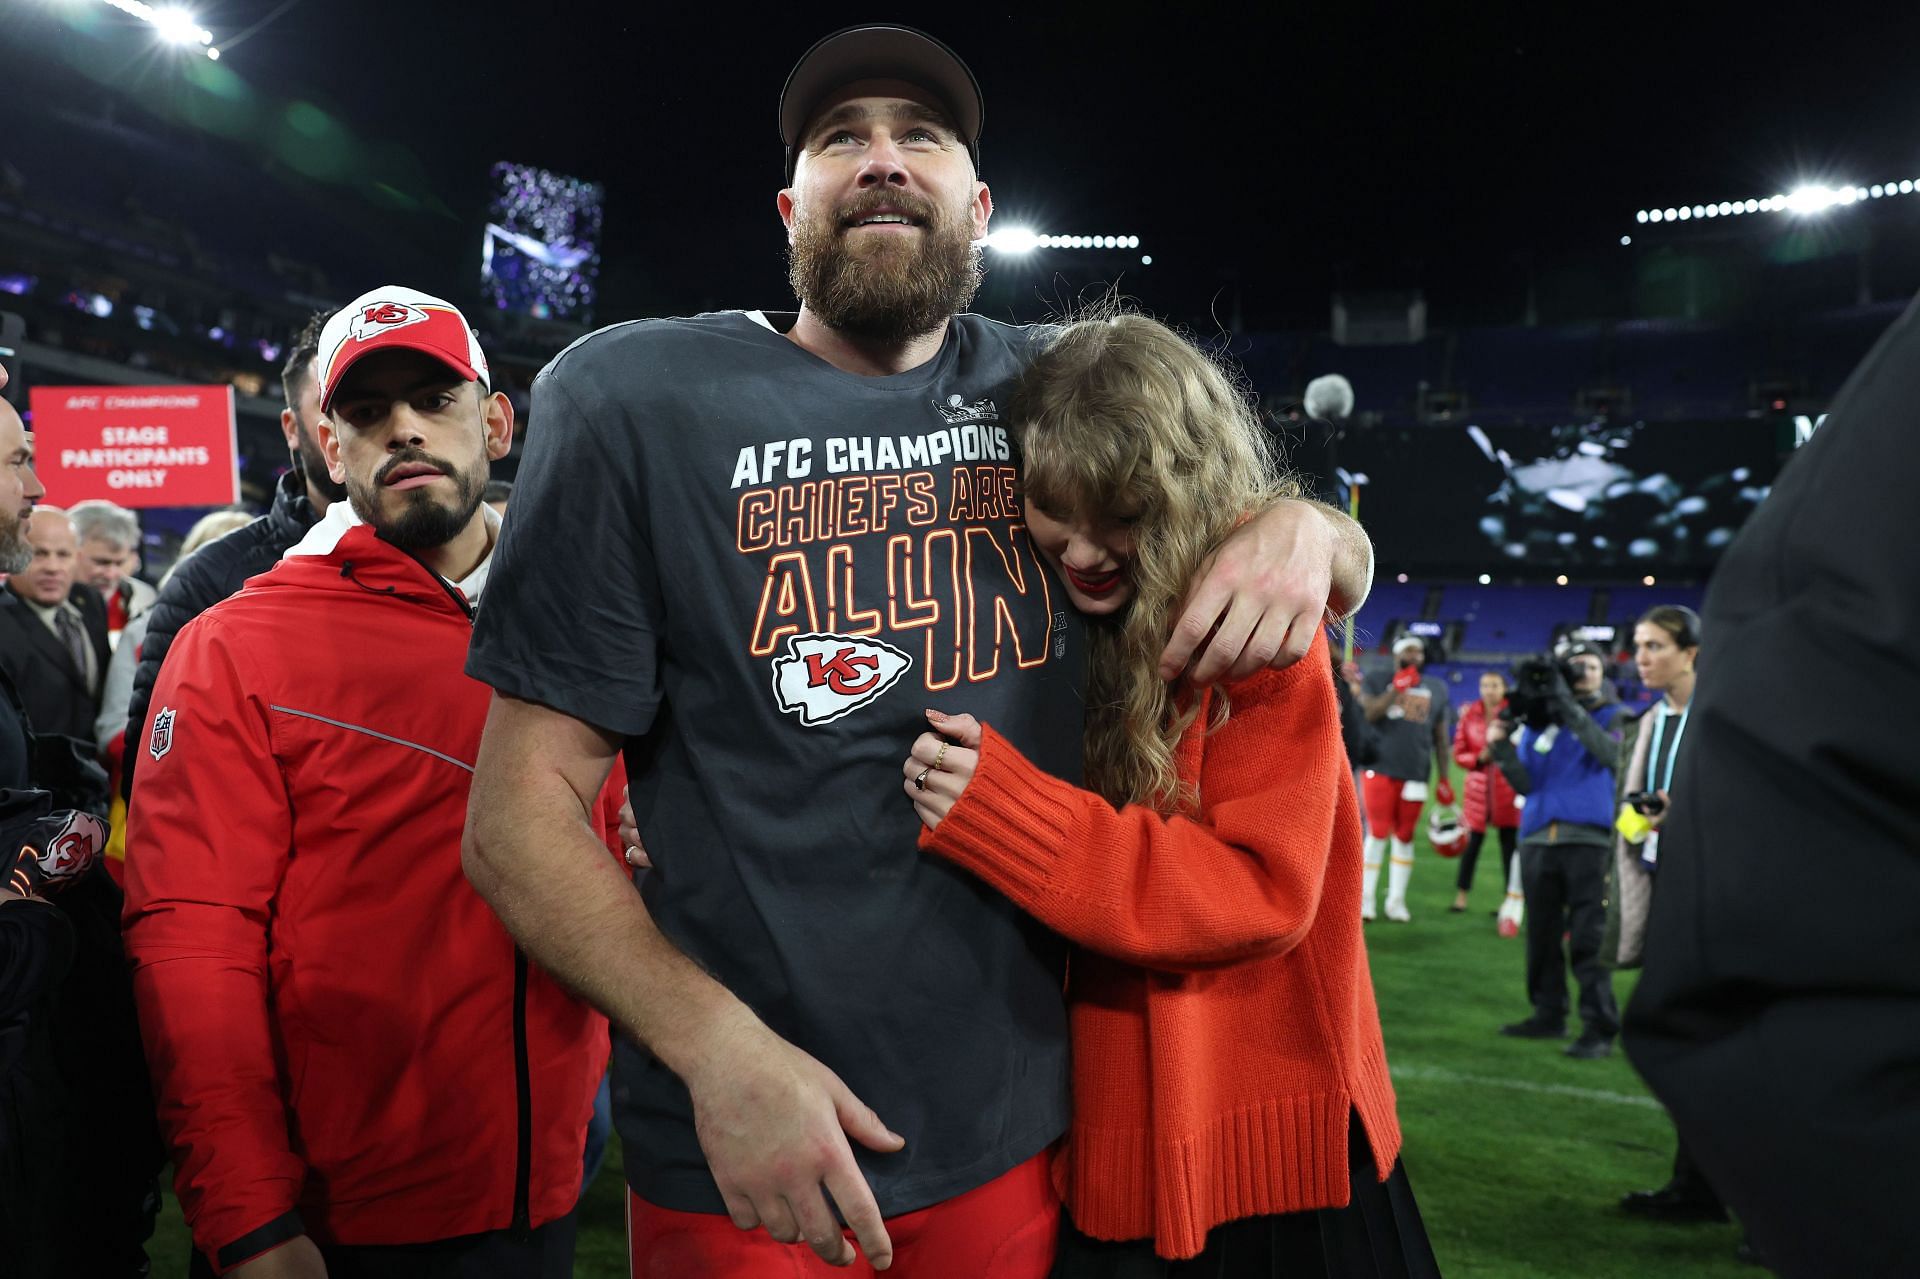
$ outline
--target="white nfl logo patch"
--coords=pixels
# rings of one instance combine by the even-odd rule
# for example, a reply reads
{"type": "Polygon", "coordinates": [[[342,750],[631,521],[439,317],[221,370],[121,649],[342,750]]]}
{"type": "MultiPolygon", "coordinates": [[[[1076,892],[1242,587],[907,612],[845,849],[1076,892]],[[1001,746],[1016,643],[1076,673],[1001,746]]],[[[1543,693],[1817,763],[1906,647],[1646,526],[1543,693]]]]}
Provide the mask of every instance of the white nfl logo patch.
{"type": "Polygon", "coordinates": [[[176,714],[174,708],[162,708],[155,716],[151,727],[149,748],[152,758],[159,761],[171,748],[172,731],[176,714]]]}

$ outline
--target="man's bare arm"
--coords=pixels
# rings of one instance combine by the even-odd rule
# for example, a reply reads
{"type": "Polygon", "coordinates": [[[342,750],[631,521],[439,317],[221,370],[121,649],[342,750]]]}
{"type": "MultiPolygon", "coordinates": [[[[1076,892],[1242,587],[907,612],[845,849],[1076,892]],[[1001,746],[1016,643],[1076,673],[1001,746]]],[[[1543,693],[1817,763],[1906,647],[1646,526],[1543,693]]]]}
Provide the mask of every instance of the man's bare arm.
{"type": "Polygon", "coordinates": [[[638,895],[593,828],[590,816],[619,744],[601,730],[541,705],[495,694],[477,760],[462,853],[467,876],[532,960],[607,1015],[619,1031],[641,1043],[689,1086],[699,1138],[734,1223],[745,1230],[762,1226],[783,1243],[804,1239],[828,1262],[846,1266],[855,1258],[820,1190],[824,1184],[876,1269],[890,1265],[891,1246],[871,1191],[850,1152],[848,1134],[877,1150],[896,1150],[903,1144],[827,1067],[775,1035],[743,1004],[660,933],[638,895]]]}
{"type": "Polygon", "coordinates": [[[1205,564],[1160,660],[1162,678],[1174,679],[1192,663],[1190,676],[1198,685],[1243,679],[1266,666],[1286,666],[1306,655],[1316,629],[1329,619],[1349,616],[1367,599],[1373,574],[1373,547],[1361,527],[1344,513],[1316,501],[1282,500],[1248,521],[1205,564]]]}
{"type": "Polygon", "coordinates": [[[1397,690],[1390,684],[1377,694],[1361,694],[1359,699],[1368,722],[1376,722],[1383,718],[1392,701],[1397,690]]]}

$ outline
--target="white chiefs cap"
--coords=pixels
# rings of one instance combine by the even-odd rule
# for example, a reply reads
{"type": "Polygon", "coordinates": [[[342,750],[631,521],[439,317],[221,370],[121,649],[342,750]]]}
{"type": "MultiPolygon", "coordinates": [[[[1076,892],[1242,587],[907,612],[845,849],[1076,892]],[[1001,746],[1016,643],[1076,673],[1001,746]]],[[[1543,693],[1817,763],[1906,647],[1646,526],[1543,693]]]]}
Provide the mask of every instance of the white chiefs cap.
{"type": "Polygon", "coordinates": [[[367,355],[389,348],[420,351],[448,365],[465,380],[480,382],[483,391],[490,390],[489,368],[474,333],[459,310],[447,301],[404,286],[386,285],[366,293],[336,313],[323,327],[315,362],[316,378],[321,390],[320,407],[325,413],[347,370],[367,355]]]}

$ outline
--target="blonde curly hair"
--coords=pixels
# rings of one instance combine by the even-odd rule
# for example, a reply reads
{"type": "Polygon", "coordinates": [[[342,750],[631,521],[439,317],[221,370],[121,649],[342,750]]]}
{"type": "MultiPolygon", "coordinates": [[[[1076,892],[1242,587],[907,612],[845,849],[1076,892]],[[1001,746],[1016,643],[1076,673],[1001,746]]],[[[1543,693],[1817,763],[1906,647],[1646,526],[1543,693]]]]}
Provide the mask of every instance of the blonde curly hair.
{"type": "Polygon", "coordinates": [[[1158,662],[1191,584],[1207,559],[1245,517],[1282,498],[1301,496],[1300,484],[1281,472],[1270,435],[1259,421],[1252,397],[1234,373],[1168,326],[1149,317],[1109,306],[1102,313],[1064,324],[1017,383],[1008,412],[1022,455],[1022,494],[1043,512],[1092,518],[1130,517],[1133,543],[1131,603],[1111,617],[1091,618],[1086,760],[1088,785],[1113,803],[1145,803],[1165,812],[1191,810],[1198,798],[1178,778],[1173,748],[1196,714],[1197,697],[1159,677],[1158,662]]]}

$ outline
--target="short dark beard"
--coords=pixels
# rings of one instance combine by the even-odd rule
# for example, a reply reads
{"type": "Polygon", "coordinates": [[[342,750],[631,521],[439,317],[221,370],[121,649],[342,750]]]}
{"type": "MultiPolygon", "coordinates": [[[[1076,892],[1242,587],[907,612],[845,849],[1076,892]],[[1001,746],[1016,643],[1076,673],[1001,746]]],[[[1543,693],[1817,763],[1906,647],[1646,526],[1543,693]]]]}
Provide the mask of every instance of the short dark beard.
{"type": "Polygon", "coordinates": [[[350,473],[345,488],[353,511],[384,540],[404,551],[416,553],[442,547],[466,529],[480,505],[488,474],[484,463],[473,472],[463,473],[453,464],[417,449],[406,449],[390,458],[375,474],[370,488],[361,486],[350,473]],[[443,504],[421,489],[402,494],[404,504],[398,514],[391,517],[380,516],[376,498],[386,476],[399,465],[422,462],[440,468],[454,480],[457,491],[451,504],[443,504]]]}
{"type": "Polygon", "coordinates": [[[874,342],[902,342],[938,331],[950,317],[965,310],[975,296],[983,275],[980,251],[966,219],[953,217],[922,198],[890,190],[871,190],[826,218],[796,214],[789,254],[789,281],[800,301],[826,325],[851,337],[874,342]],[[869,252],[854,254],[844,241],[850,219],[882,206],[897,208],[914,218],[925,229],[919,243],[869,246],[869,252]]]}
{"type": "Polygon", "coordinates": [[[10,575],[24,573],[31,564],[34,552],[32,545],[26,540],[19,519],[15,517],[8,522],[0,525],[0,574],[10,575]]]}
{"type": "Polygon", "coordinates": [[[332,479],[316,437],[306,424],[296,421],[296,443],[291,455],[293,467],[310,491],[329,503],[347,500],[348,494],[347,486],[332,479]]]}

